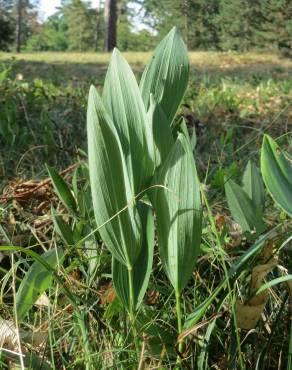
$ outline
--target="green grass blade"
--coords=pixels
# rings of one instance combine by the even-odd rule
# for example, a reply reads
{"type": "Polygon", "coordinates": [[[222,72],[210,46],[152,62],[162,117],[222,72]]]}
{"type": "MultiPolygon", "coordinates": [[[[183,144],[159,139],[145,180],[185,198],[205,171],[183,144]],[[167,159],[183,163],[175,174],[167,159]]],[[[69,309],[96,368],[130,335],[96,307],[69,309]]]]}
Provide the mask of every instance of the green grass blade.
{"type": "MultiPolygon", "coordinates": [[[[18,318],[21,320],[30,309],[44,291],[49,288],[52,281],[52,273],[45,268],[39,261],[35,261],[29,269],[25,275],[18,289],[16,296],[16,306],[18,318]]],[[[59,261],[61,262],[63,258],[64,254],[62,249],[52,249],[45,253],[40,257],[45,260],[47,264],[49,264],[52,269],[55,269],[59,261]]]]}
{"type": "MultiPolygon", "coordinates": [[[[233,263],[228,271],[227,277],[226,275],[219,285],[214,289],[209,297],[197,307],[194,312],[189,315],[186,319],[184,325],[184,329],[187,329],[196,324],[204,315],[208,308],[213,302],[217,297],[221,291],[227,287],[228,279],[234,279],[239,276],[240,272],[246,267],[248,263],[250,264],[251,259],[258,255],[268,240],[271,240],[277,236],[283,234],[278,230],[282,228],[282,225],[277,225],[276,227],[264,235],[260,236],[258,240],[245,252],[244,252],[242,256],[238,258],[234,264],[233,263]]],[[[228,290],[226,294],[229,294],[228,290]]]]}
{"type": "Polygon", "coordinates": [[[256,295],[260,294],[261,293],[267,289],[268,289],[278,284],[292,280],[292,275],[290,274],[289,276],[289,274],[278,278],[276,278],[264,284],[256,291],[256,295]]]}
{"type": "Polygon", "coordinates": [[[115,49],[108,69],[105,81],[103,93],[103,101],[107,111],[111,117],[117,131],[126,161],[129,178],[136,194],[144,190],[153,174],[154,170],[154,153],[153,138],[150,126],[147,121],[146,111],[136,79],[130,67],[119,51],[115,49]]]}
{"type": "Polygon", "coordinates": [[[263,181],[260,174],[259,170],[254,163],[250,160],[249,160],[244,172],[243,179],[243,189],[247,195],[248,195],[252,202],[255,207],[260,209],[261,211],[263,208],[265,199],[264,198],[264,188],[263,181]]]}
{"type": "Polygon", "coordinates": [[[54,188],[59,198],[67,209],[75,215],[76,215],[76,211],[77,207],[76,202],[67,184],[54,168],[52,167],[47,166],[47,169],[52,182],[54,188]]]}
{"type": "Polygon", "coordinates": [[[179,292],[185,287],[194,269],[197,256],[199,252],[201,235],[201,210],[200,187],[193,155],[189,145],[189,141],[183,134],[179,134],[178,138],[174,146],[166,160],[158,172],[154,183],[160,187],[155,188],[154,194],[151,194],[152,201],[157,217],[157,226],[159,247],[161,259],[165,270],[175,290],[179,292]]]}
{"type": "Polygon", "coordinates": [[[150,105],[150,94],[153,94],[155,101],[159,104],[166,115],[169,125],[172,122],[186,90],[189,76],[189,64],[187,48],[180,35],[177,29],[174,27],[160,43],[154,51],[152,58],[146,67],[142,76],[140,84],[140,88],[146,109],[148,110],[150,105]]]}
{"type": "Polygon", "coordinates": [[[125,265],[132,265],[140,253],[142,240],[141,221],[134,200],[134,193],[131,187],[123,154],[119,139],[115,128],[110,118],[107,114],[102,101],[94,87],[91,87],[89,95],[87,118],[88,150],[90,180],[94,212],[96,221],[101,238],[116,258],[125,265]]]}
{"type": "Polygon", "coordinates": [[[292,216],[292,166],[291,161],[286,158],[278,145],[272,138],[265,134],[263,141],[261,152],[261,169],[265,185],[275,201],[289,216],[292,216]]]}
{"type": "Polygon", "coordinates": [[[53,207],[51,207],[51,214],[54,226],[57,233],[63,239],[67,245],[72,245],[74,244],[73,239],[73,233],[71,229],[65,221],[64,221],[62,216],[57,214],[53,207]]]}

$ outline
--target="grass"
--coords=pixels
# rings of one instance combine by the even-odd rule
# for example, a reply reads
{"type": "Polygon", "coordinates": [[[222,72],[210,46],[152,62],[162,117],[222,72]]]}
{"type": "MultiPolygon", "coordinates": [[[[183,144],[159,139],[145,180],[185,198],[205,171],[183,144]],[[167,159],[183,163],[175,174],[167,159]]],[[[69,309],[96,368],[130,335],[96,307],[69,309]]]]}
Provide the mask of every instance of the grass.
{"type": "MultiPolygon", "coordinates": [[[[191,326],[192,331],[185,339],[182,368],[191,369],[287,369],[289,338],[291,338],[289,295],[284,285],[277,286],[271,290],[261,319],[253,332],[236,328],[236,299],[245,300],[248,294],[252,268],[264,263],[260,253],[251,255],[232,276],[228,286],[223,284],[227,271],[253,247],[255,241],[247,240],[231,220],[224,194],[224,175],[231,176],[239,183],[244,166],[250,158],[258,162],[259,150],[264,132],[271,134],[284,148],[291,149],[292,108],[292,62],[270,54],[249,54],[190,52],[191,77],[188,91],[179,114],[184,116],[191,131],[195,130],[197,137],[197,164],[201,180],[205,183],[206,204],[202,246],[198,267],[181,298],[183,322],[200,307],[201,303],[211,298],[199,321],[191,326]]],[[[109,54],[69,54],[55,53],[11,55],[1,53],[0,61],[3,71],[0,88],[0,186],[5,195],[0,204],[0,245],[17,245],[30,248],[39,253],[64,244],[53,225],[50,212],[51,203],[75,230],[76,241],[86,228],[94,228],[88,183],[84,166],[86,142],[85,121],[88,89],[91,82],[101,87],[109,58],[109,54]],[[49,183],[36,191],[30,191],[48,176],[44,166],[46,162],[60,170],[79,162],[77,185],[85,200],[83,220],[75,227],[70,215],[59,201],[49,183]],[[26,193],[17,200],[12,196],[26,193]]],[[[77,311],[62,289],[62,284],[55,282],[47,293],[51,305],[35,306],[20,324],[21,330],[27,334],[21,341],[27,369],[83,369],[85,355],[96,369],[135,369],[137,361],[123,307],[116,297],[110,280],[111,258],[106,249],[91,243],[68,250],[65,265],[58,270],[59,277],[76,298],[77,311]],[[32,337],[42,336],[46,339],[34,342],[32,337]],[[84,337],[89,339],[85,346],[84,337]]],[[[165,276],[156,249],[154,259],[154,268],[144,305],[137,319],[142,346],[139,360],[146,369],[170,369],[175,367],[177,355],[175,297],[165,276]]],[[[13,291],[31,264],[31,260],[22,253],[9,254],[1,252],[0,280],[0,317],[14,322],[13,291]]],[[[291,232],[291,222],[273,204],[267,195],[265,219],[271,230],[280,224],[280,238],[273,241],[279,264],[291,271],[291,246],[280,247],[286,236],[291,232]]],[[[138,75],[150,54],[146,53],[126,53],[126,57],[138,75]]],[[[1,352],[0,357],[0,368],[7,369],[18,363],[16,355],[1,352]]],[[[76,166],[65,171],[64,178],[71,185],[76,166]]],[[[7,347],[19,353],[19,346],[7,338],[7,347]]],[[[267,277],[274,278],[280,273],[274,268],[267,277]]],[[[266,259],[272,257],[271,247],[266,246],[266,259]]]]}
{"type": "MultiPolygon", "coordinates": [[[[81,84],[85,81],[90,80],[96,80],[99,85],[102,81],[103,77],[110,59],[110,54],[106,53],[57,53],[48,52],[46,53],[24,53],[20,54],[6,53],[0,53],[0,64],[14,60],[14,69],[15,73],[21,73],[25,79],[30,80],[38,78],[51,80],[58,84],[65,82],[78,80],[77,82],[81,84]]],[[[277,54],[260,53],[230,53],[208,52],[190,52],[189,56],[195,79],[207,73],[210,78],[232,77],[232,76],[252,78],[255,74],[266,79],[286,79],[291,77],[292,61],[287,59],[280,58],[277,54]]],[[[127,52],[123,54],[129,62],[138,73],[151,57],[151,52],[127,52]]]]}

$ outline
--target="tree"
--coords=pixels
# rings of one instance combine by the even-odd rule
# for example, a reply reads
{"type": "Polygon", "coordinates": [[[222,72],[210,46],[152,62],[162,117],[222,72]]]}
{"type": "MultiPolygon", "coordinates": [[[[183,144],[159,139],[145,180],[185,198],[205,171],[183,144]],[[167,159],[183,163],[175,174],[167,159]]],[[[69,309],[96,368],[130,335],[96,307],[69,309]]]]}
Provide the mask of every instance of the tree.
{"type": "Polygon", "coordinates": [[[19,53],[21,52],[21,42],[22,24],[22,19],[23,7],[24,5],[23,0],[17,0],[16,7],[16,26],[15,30],[16,34],[15,33],[16,47],[16,52],[19,53]]]}
{"type": "Polygon", "coordinates": [[[139,3],[144,9],[145,14],[144,21],[146,24],[159,33],[159,38],[163,37],[173,26],[177,26],[181,32],[190,49],[194,49],[199,48],[203,49],[212,48],[216,48],[219,42],[219,37],[218,28],[216,24],[216,17],[219,11],[219,5],[218,0],[166,0],[162,1],[158,0],[133,0],[133,2],[139,3]]]}
{"type": "Polygon", "coordinates": [[[13,2],[9,0],[0,0],[0,50],[6,51],[9,50],[9,47],[12,43],[14,39],[14,21],[12,16],[13,2]]]}
{"type": "Polygon", "coordinates": [[[105,0],[104,11],[105,32],[104,47],[104,51],[108,52],[112,50],[116,46],[117,40],[117,0],[105,0]]]}
{"type": "Polygon", "coordinates": [[[88,2],[84,2],[80,0],[73,0],[63,5],[62,10],[67,28],[67,32],[69,48],[71,50],[75,50],[82,51],[94,48],[94,44],[96,29],[96,11],[93,9],[91,9],[88,2]]]}
{"type": "Polygon", "coordinates": [[[49,17],[45,23],[43,24],[38,33],[34,34],[28,41],[26,46],[26,50],[31,51],[64,51],[68,49],[69,45],[67,33],[67,25],[65,21],[63,13],[61,11],[57,11],[56,13],[49,17]]]}
{"type": "Polygon", "coordinates": [[[38,4],[38,0],[15,0],[15,11],[14,9],[15,16],[15,42],[16,52],[21,52],[21,47],[31,35],[34,31],[34,28],[38,27],[37,15],[37,11],[36,9],[38,4]]]}
{"type": "Polygon", "coordinates": [[[271,45],[279,49],[281,53],[285,56],[292,57],[292,4],[291,0],[261,0],[261,21],[256,26],[256,28],[260,37],[260,41],[265,44],[271,45]]]}

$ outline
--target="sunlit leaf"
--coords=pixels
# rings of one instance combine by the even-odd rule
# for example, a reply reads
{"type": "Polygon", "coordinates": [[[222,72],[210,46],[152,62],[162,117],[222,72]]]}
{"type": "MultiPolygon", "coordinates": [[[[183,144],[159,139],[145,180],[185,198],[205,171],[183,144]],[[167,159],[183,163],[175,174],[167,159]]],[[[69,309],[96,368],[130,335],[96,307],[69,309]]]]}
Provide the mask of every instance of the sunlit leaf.
{"type": "Polygon", "coordinates": [[[185,286],[190,278],[195,266],[200,247],[201,231],[201,211],[200,186],[193,156],[188,140],[183,134],[179,134],[176,142],[164,163],[158,172],[154,182],[157,186],[151,195],[153,205],[156,212],[157,219],[158,241],[161,259],[165,270],[175,290],[180,292],[185,286]]]}
{"type": "MultiPolygon", "coordinates": [[[[52,280],[52,272],[48,271],[39,261],[35,261],[26,273],[18,289],[16,296],[16,306],[18,318],[21,320],[31,308],[44,291],[50,287],[52,280]]],[[[49,264],[51,268],[56,269],[59,261],[62,262],[64,254],[62,249],[52,249],[45,253],[40,257],[48,264],[49,264]]]]}
{"type": "MultiPolygon", "coordinates": [[[[141,303],[147,289],[152,267],[154,243],[154,222],[152,212],[150,208],[144,204],[139,204],[139,210],[142,222],[142,226],[144,231],[142,246],[141,252],[136,261],[133,268],[134,301],[135,309],[137,310],[141,303]]],[[[125,307],[130,311],[129,277],[127,268],[117,260],[113,258],[112,272],[114,285],[118,296],[125,307]]]]}
{"type": "Polygon", "coordinates": [[[160,106],[156,103],[152,94],[151,95],[150,102],[150,106],[147,114],[149,123],[152,128],[154,142],[155,152],[155,166],[158,167],[162,163],[169,153],[174,143],[171,130],[164,112],[160,106]]]}
{"type": "Polygon", "coordinates": [[[140,84],[143,100],[147,110],[150,105],[150,94],[153,94],[155,100],[161,107],[166,116],[169,125],[172,122],[175,115],[184,95],[188,83],[189,73],[189,63],[187,49],[185,44],[175,26],[160,43],[154,51],[152,58],[146,67],[142,76],[140,84]]]}
{"type": "Polygon", "coordinates": [[[52,167],[47,166],[47,169],[53,185],[56,192],[59,198],[67,209],[75,214],[76,214],[76,202],[67,184],[54,168],[52,167]]]}
{"type": "Polygon", "coordinates": [[[241,227],[243,231],[251,232],[261,233],[265,227],[261,217],[261,213],[257,213],[256,207],[253,204],[251,200],[244,190],[232,180],[230,178],[225,184],[225,191],[228,205],[233,218],[241,227]]]}
{"type": "Polygon", "coordinates": [[[92,197],[95,217],[101,238],[113,254],[121,263],[132,266],[140,252],[142,240],[141,221],[134,200],[134,193],[129,180],[125,161],[117,132],[109,116],[106,112],[102,101],[94,87],[91,87],[89,95],[87,118],[89,169],[92,197]]]}
{"type": "Polygon", "coordinates": [[[254,205],[260,209],[261,210],[263,209],[264,203],[264,190],[263,181],[260,174],[259,170],[254,163],[250,160],[249,160],[244,172],[243,179],[243,189],[249,197],[254,205]]]}
{"type": "Polygon", "coordinates": [[[154,168],[154,153],[153,138],[150,126],[147,121],[146,111],[136,79],[131,69],[126,61],[117,49],[115,49],[108,69],[105,81],[103,93],[103,100],[106,109],[112,119],[119,137],[125,158],[130,181],[136,194],[145,188],[150,179],[153,174],[154,168]]]}
{"type": "Polygon", "coordinates": [[[263,141],[261,153],[261,169],[265,185],[275,201],[289,216],[292,216],[292,161],[285,157],[279,146],[272,138],[265,134],[263,141]]]}

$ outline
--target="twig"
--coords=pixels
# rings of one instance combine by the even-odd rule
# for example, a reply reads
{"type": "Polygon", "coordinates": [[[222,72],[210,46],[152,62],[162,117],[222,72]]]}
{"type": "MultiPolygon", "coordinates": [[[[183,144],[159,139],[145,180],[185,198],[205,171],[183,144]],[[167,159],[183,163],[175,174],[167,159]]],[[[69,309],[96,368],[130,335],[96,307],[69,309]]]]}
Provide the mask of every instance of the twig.
{"type": "MultiPolygon", "coordinates": [[[[0,203],[2,203],[15,199],[20,199],[22,198],[30,195],[37,191],[39,189],[47,185],[51,182],[51,178],[47,178],[41,182],[35,187],[34,188],[22,193],[6,196],[5,195],[0,197],[0,203]]],[[[70,172],[85,162],[81,161],[79,162],[74,164],[70,166],[64,170],[60,172],[59,171],[59,175],[64,175],[69,172],[70,172]]]]}

